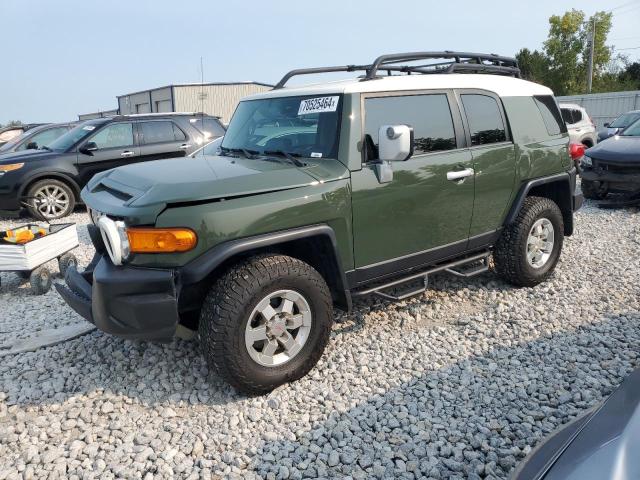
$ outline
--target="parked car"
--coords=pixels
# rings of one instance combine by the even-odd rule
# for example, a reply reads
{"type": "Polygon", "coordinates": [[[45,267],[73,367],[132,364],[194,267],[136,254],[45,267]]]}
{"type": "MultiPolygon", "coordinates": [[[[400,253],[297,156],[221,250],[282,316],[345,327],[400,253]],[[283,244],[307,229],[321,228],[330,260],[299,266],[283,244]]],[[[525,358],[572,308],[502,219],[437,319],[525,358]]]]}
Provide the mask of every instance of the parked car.
{"type": "Polygon", "coordinates": [[[83,274],[69,269],[65,285],[55,285],[73,310],[106,332],[128,338],[166,341],[185,328],[198,331],[208,364],[238,389],[260,394],[304,375],[317,363],[330,337],[334,305],[349,312],[353,298],[374,294],[396,301],[425,291],[429,275],[443,271],[466,277],[485,272],[492,253],[498,274],[516,286],[534,286],[551,277],[560,256],[564,237],[573,234],[573,212],[582,205],[582,195],[575,190],[576,170],[569,153],[566,127],[550,88],[520,79],[515,59],[490,55],[453,52],[425,52],[378,57],[371,65],[299,70],[288,73],[275,89],[240,101],[220,147],[220,154],[193,161],[187,169],[179,159],[122,167],[96,175],[81,192],[95,222],[89,229],[97,254],[83,274]],[[337,82],[289,88],[283,86],[292,75],[360,70],[364,76],[337,82]],[[451,62],[448,68],[424,66],[430,59],[440,66],[443,58],[451,62]]]}
{"type": "Polygon", "coordinates": [[[22,134],[26,131],[42,124],[21,124],[19,125],[14,125],[2,128],[0,128],[0,147],[6,143],[16,137],[22,134]]]}
{"type": "Polygon", "coordinates": [[[36,150],[47,145],[74,127],[78,123],[63,123],[61,124],[46,124],[29,129],[6,143],[0,147],[0,158],[4,155],[15,152],[26,150],[36,150]]]}
{"type": "Polygon", "coordinates": [[[640,195],[640,119],[615,136],[586,151],[580,162],[580,173],[582,190],[585,197],[591,199],[603,199],[610,193],[624,193],[632,195],[640,195]]]}
{"type": "Polygon", "coordinates": [[[35,217],[43,217],[50,220],[64,217],[73,211],[74,206],[80,199],[80,191],[96,173],[123,165],[159,159],[188,156],[205,142],[203,133],[193,125],[203,117],[194,118],[193,114],[152,114],[143,115],[119,116],[89,120],[80,124],[40,150],[27,150],[0,157],[0,210],[16,214],[24,205],[35,217]]]}
{"type": "Polygon", "coordinates": [[[619,133],[633,123],[640,119],[640,110],[634,110],[623,114],[618,117],[613,121],[609,123],[604,123],[604,130],[599,131],[599,142],[613,136],[619,133]]]}
{"type": "Polygon", "coordinates": [[[584,108],[576,104],[561,103],[559,106],[564,120],[566,124],[569,136],[571,142],[584,144],[587,148],[594,146],[597,142],[597,134],[595,125],[584,108]]]}
{"type": "Polygon", "coordinates": [[[640,459],[636,456],[640,449],[640,370],[636,370],[596,409],[570,423],[558,431],[533,451],[513,475],[512,480],[569,480],[636,479],[640,478],[640,459]]]}

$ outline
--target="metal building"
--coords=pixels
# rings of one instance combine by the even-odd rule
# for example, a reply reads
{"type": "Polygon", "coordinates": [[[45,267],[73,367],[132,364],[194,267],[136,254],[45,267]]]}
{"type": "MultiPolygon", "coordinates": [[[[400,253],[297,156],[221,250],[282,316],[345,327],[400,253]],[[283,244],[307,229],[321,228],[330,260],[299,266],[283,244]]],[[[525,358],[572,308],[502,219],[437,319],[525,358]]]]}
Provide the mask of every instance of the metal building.
{"type": "Polygon", "coordinates": [[[101,111],[84,114],[78,114],[78,120],[82,121],[86,120],[90,120],[94,119],[107,117],[114,116],[118,114],[117,108],[112,110],[101,111]]]}
{"type": "Polygon", "coordinates": [[[166,86],[117,96],[119,113],[124,114],[177,112],[202,112],[212,115],[219,116],[224,123],[228,123],[240,99],[248,95],[272,89],[272,85],[256,82],[235,82],[229,83],[184,84],[166,86]]]}
{"type": "Polygon", "coordinates": [[[557,97],[558,103],[574,103],[584,107],[598,128],[602,128],[604,123],[610,122],[623,113],[633,110],[640,110],[640,90],[630,91],[591,94],[557,97]]]}

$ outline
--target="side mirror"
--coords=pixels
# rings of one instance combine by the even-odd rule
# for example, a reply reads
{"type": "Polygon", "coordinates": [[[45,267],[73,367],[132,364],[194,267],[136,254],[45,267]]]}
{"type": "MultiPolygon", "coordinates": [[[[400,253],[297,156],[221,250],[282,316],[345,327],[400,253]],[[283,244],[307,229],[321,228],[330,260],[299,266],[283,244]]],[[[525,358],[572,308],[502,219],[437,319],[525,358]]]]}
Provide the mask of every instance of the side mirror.
{"type": "Polygon", "coordinates": [[[606,122],[602,125],[606,128],[608,128],[610,125],[610,123],[608,122],[606,122]]]}
{"type": "Polygon", "coordinates": [[[82,153],[86,154],[91,155],[91,152],[98,150],[98,147],[95,142],[88,142],[82,146],[79,150],[82,153]]]}
{"type": "Polygon", "coordinates": [[[32,149],[36,150],[38,149],[38,145],[37,142],[29,142],[28,144],[27,142],[26,148],[27,150],[32,149]]]}
{"type": "Polygon", "coordinates": [[[404,161],[410,158],[413,154],[414,134],[413,129],[406,125],[385,125],[380,127],[379,132],[379,159],[382,161],[404,161]]]}

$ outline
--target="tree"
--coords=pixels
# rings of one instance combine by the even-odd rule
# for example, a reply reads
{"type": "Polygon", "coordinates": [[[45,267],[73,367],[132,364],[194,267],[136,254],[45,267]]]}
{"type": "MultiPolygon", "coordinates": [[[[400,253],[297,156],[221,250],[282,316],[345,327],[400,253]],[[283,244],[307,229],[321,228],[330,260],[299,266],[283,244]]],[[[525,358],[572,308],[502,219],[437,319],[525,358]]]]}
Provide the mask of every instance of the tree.
{"type": "Polygon", "coordinates": [[[631,82],[624,80],[615,70],[621,63],[620,57],[613,57],[613,48],[607,45],[607,38],[611,29],[612,13],[598,12],[587,19],[583,11],[573,9],[561,15],[554,15],[549,18],[549,31],[547,39],[543,44],[543,51],[525,49],[521,49],[516,55],[523,77],[549,86],[556,95],[586,93],[588,64],[590,55],[590,41],[595,20],[595,33],[593,67],[593,79],[592,92],[626,89],[631,82]]]}

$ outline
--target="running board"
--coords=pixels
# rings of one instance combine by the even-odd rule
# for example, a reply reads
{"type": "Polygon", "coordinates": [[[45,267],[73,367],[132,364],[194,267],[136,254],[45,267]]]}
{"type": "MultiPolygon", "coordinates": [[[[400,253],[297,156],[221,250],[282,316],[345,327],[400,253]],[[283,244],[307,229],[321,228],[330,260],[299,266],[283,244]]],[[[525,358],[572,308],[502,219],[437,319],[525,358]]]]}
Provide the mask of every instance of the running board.
{"type": "Polygon", "coordinates": [[[352,292],[352,297],[357,297],[374,294],[386,299],[396,301],[402,300],[426,291],[428,286],[428,276],[435,273],[444,272],[460,277],[468,278],[485,272],[489,270],[489,263],[490,251],[484,251],[472,256],[435,266],[423,271],[406,276],[359,291],[352,292]],[[421,280],[419,287],[414,287],[404,292],[394,293],[388,293],[383,291],[391,288],[400,286],[416,280],[421,280]],[[456,270],[455,268],[479,261],[483,261],[482,265],[466,270],[456,270]]]}

